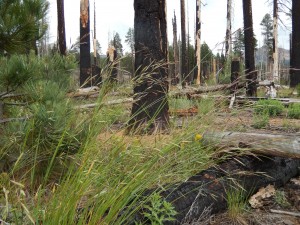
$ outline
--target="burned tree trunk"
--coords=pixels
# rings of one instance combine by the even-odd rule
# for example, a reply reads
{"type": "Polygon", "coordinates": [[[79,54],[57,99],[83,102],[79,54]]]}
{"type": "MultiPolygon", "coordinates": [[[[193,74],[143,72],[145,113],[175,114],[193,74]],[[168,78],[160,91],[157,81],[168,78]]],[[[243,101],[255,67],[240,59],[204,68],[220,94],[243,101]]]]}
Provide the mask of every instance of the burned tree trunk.
{"type": "Polygon", "coordinates": [[[196,3],[196,49],[196,57],[197,71],[196,84],[199,85],[200,85],[201,81],[201,0],[197,0],[196,3]]]}
{"type": "Polygon", "coordinates": [[[175,78],[174,83],[176,84],[178,83],[179,69],[179,53],[177,37],[177,24],[175,12],[174,10],[174,18],[172,19],[173,31],[173,47],[174,55],[175,71],[175,78]]]}
{"type": "Polygon", "coordinates": [[[278,82],[280,82],[279,71],[278,46],[278,2],[277,0],[273,0],[273,81],[278,82]]]}
{"type": "Polygon", "coordinates": [[[90,48],[90,21],[89,4],[89,0],[81,0],[80,3],[80,86],[82,86],[86,87],[90,86],[89,82],[91,79],[91,69],[90,48]]]}
{"type": "Polygon", "coordinates": [[[244,33],[245,55],[245,68],[247,83],[247,88],[246,92],[247,96],[256,96],[257,94],[256,81],[257,83],[257,73],[255,70],[254,49],[254,37],[253,30],[252,9],[252,5],[251,0],[243,0],[243,6],[244,28],[244,33]]]}
{"type": "Polygon", "coordinates": [[[158,131],[167,129],[169,124],[168,105],[167,99],[168,85],[167,58],[168,52],[167,33],[166,10],[166,1],[164,0],[157,1],[141,0],[134,0],[135,17],[134,21],[135,41],[135,67],[136,71],[134,93],[134,101],[131,112],[132,118],[129,122],[129,131],[136,132],[142,132],[153,133],[158,131]]]}
{"type": "Polygon", "coordinates": [[[232,27],[231,23],[232,19],[231,20],[232,4],[232,0],[227,0],[227,24],[226,33],[225,50],[225,54],[227,61],[230,58],[231,54],[231,27],[232,27]]]}
{"type": "Polygon", "coordinates": [[[192,177],[185,182],[178,185],[163,192],[161,195],[165,197],[168,201],[172,203],[178,213],[175,221],[164,223],[167,224],[190,224],[194,221],[199,219],[204,210],[208,210],[210,215],[223,211],[227,208],[227,201],[226,197],[228,192],[234,188],[243,188],[245,196],[249,196],[257,191],[259,188],[267,186],[269,184],[273,184],[277,187],[283,186],[289,179],[298,175],[299,173],[300,160],[287,159],[276,157],[270,157],[244,156],[226,161],[219,165],[206,170],[192,177]]]}
{"type": "Polygon", "coordinates": [[[293,87],[297,86],[300,82],[300,18],[300,1],[298,0],[293,0],[292,3],[292,48],[291,59],[290,80],[290,86],[293,87]]]}
{"type": "Polygon", "coordinates": [[[181,70],[182,84],[184,88],[187,81],[187,54],[186,49],[187,51],[186,44],[186,27],[185,10],[185,0],[181,0],[181,5],[180,3],[181,9],[181,35],[182,39],[181,46],[181,70]]]}
{"type": "Polygon", "coordinates": [[[58,42],[60,54],[65,56],[66,54],[66,43],[65,26],[64,9],[64,0],[57,0],[57,7],[58,31],[58,42]]]}

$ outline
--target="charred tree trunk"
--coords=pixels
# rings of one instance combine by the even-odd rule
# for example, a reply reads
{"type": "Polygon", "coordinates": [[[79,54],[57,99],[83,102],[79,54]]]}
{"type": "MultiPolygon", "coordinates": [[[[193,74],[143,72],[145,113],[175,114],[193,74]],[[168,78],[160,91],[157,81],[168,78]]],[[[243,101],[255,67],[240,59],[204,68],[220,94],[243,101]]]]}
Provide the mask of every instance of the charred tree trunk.
{"type": "Polygon", "coordinates": [[[66,43],[65,26],[64,9],[64,0],[57,0],[57,7],[58,31],[58,42],[60,54],[64,56],[66,55],[66,43]]]}
{"type": "Polygon", "coordinates": [[[300,160],[287,159],[276,157],[267,158],[254,156],[245,156],[232,159],[202,172],[192,177],[188,181],[169,189],[161,194],[163,196],[170,202],[172,203],[178,213],[175,221],[164,223],[167,224],[189,224],[198,219],[205,210],[209,210],[209,215],[217,213],[227,208],[227,202],[226,197],[228,191],[234,188],[243,188],[245,196],[249,196],[254,193],[260,188],[272,184],[278,187],[283,186],[289,179],[298,175],[299,173],[300,160]]]}
{"type": "Polygon", "coordinates": [[[298,0],[293,0],[292,3],[292,49],[291,60],[290,81],[290,86],[293,87],[297,86],[300,82],[300,1],[298,0]]]}
{"type": "Polygon", "coordinates": [[[174,18],[172,19],[173,29],[173,47],[174,55],[175,71],[175,78],[174,83],[176,84],[178,83],[179,69],[179,53],[177,37],[177,24],[175,12],[174,10],[174,18]]]}
{"type": "Polygon", "coordinates": [[[252,9],[252,5],[251,0],[243,0],[243,5],[244,27],[244,33],[245,55],[245,68],[247,83],[247,88],[246,92],[247,96],[256,96],[257,94],[256,81],[257,83],[257,73],[255,70],[254,49],[254,37],[253,30],[252,9]]]}
{"type": "Polygon", "coordinates": [[[279,72],[279,68],[278,47],[278,2],[277,0],[273,0],[273,81],[278,82],[280,82],[279,72]]]}
{"type": "Polygon", "coordinates": [[[129,122],[129,131],[136,132],[142,132],[153,133],[158,131],[167,129],[169,124],[168,105],[167,99],[168,87],[167,57],[168,53],[167,31],[166,12],[166,1],[164,0],[157,1],[141,0],[134,0],[135,17],[134,21],[135,41],[135,66],[136,72],[134,92],[134,101],[131,112],[132,118],[129,122]]]}
{"type": "Polygon", "coordinates": [[[185,0],[181,0],[181,5],[180,3],[181,9],[181,34],[182,38],[181,47],[181,70],[182,84],[184,88],[187,81],[187,54],[186,49],[187,51],[186,44],[186,24],[185,7],[185,0]]]}
{"type": "Polygon", "coordinates": [[[196,51],[196,55],[197,73],[196,84],[199,85],[200,85],[201,81],[201,0],[197,0],[196,3],[196,48],[195,46],[196,51]]]}
{"type": "Polygon", "coordinates": [[[90,48],[90,21],[89,4],[89,0],[81,0],[80,3],[80,86],[82,86],[86,87],[90,86],[91,74],[91,69],[90,48]]]}
{"type": "Polygon", "coordinates": [[[231,30],[232,26],[231,21],[232,21],[231,17],[232,7],[232,0],[227,0],[227,25],[226,34],[225,55],[227,60],[229,60],[231,55],[231,38],[232,40],[231,34],[231,30]]]}

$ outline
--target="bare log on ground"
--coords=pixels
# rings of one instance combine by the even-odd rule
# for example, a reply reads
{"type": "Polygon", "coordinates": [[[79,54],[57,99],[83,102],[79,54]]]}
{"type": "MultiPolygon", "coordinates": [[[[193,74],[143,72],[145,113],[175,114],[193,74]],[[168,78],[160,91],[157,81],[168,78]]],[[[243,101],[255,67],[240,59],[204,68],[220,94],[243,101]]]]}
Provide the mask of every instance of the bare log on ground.
{"type": "Polygon", "coordinates": [[[113,100],[106,102],[102,103],[98,104],[100,103],[95,103],[82,105],[76,106],[75,109],[83,109],[94,108],[102,104],[103,105],[107,106],[110,105],[114,105],[127,103],[131,103],[133,102],[133,98],[126,98],[122,99],[113,100]]]}
{"type": "Polygon", "coordinates": [[[169,95],[172,97],[186,97],[190,98],[190,96],[205,93],[214,92],[219,91],[228,90],[234,87],[241,88],[245,87],[245,85],[243,84],[237,84],[235,81],[234,83],[222,85],[218,85],[212,86],[202,87],[190,89],[188,88],[183,90],[171,92],[169,92],[169,95]]]}
{"type": "Polygon", "coordinates": [[[246,149],[252,152],[259,153],[264,155],[273,156],[285,157],[296,158],[300,159],[300,135],[287,135],[277,134],[255,133],[251,133],[229,132],[208,132],[203,135],[203,141],[209,144],[213,144],[220,148],[229,148],[246,149]]]}
{"type": "Polygon", "coordinates": [[[161,195],[168,201],[172,203],[178,213],[176,216],[176,221],[168,222],[164,224],[189,224],[193,221],[197,220],[201,215],[203,211],[209,208],[211,215],[227,209],[227,204],[226,197],[228,191],[233,189],[234,185],[233,180],[239,183],[244,189],[246,197],[249,196],[257,191],[259,188],[267,186],[269,184],[273,184],[277,187],[283,186],[289,179],[298,175],[299,173],[300,160],[292,159],[288,159],[276,157],[272,158],[260,158],[252,156],[243,156],[225,162],[220,165],[204,171],[192,177],[187,181],[165,191],[161,195]]]}

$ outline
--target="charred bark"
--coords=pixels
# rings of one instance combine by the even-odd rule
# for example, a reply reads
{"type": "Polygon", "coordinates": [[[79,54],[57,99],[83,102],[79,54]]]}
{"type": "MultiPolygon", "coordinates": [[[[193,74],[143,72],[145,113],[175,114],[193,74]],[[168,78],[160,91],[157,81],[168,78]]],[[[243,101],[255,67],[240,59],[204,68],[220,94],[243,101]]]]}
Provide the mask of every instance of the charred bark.
{"type": "Polygon", "coordinates": [[[135,41],[135,67],[136,71],[134,93],[134,101],[131,112],[132,118],[129,122],[129,131],[138,132],[144,132],[151,133],[167,129],[169,124],[168,105],[167,99],[168,87],[167,55],[168,55],[167,29],[166,14],[166,1],[164,0],[151,1],[143,0],[134,0],[135,17],[134,21],[135,41]]]}
{"type": "Polygon", "coordinates": [[[179,83],[178,82],[179,70],[179,53],[177,37],[177,22],[175,12],[174,10],[174,18],[172,19],[173,31],[173,46],[174,56],[175,72],[175,76],[173,82],[175,84],[179,83]]]}
{"type": "Polygon", "coordinates": [[[240,61],[238,60],[233,60],[231,63],[231,83],[236,83],[236,85],[232,86],[231,93],[235,93],[237,91],[238,85],[237,81],[238,81],[240,70],[240,61]]]}
{"type": "Polygon", "coordinates": [[[182,39],[181,46],[181,69],[182,85],[184,88],[187,81],[187,74],[188,76],[187,69],[187,59],[186,34],[186,27],[185,4],[185,0],[181,0],[181,5],[180,3],[181,11],[181,35],[182,39]]]}
{"type": "Polygon", "coordinates": [[[89,4],[89,0],[81,0],[80,3],[80,86],[87,87],[91,86],[90,82],[91,80],[91,69],[90,48],[90,21],[89,4]]]}
{"type": "Polygon", "coordinates": [[[292,3],[292,50],[291,59],[290,80],[290,86],[293,87],[297,86],[300,82],[300,18],[300,1],[298,0],[293,0],[292,3]]]}
{"type": "Polygon", "coordinates": [[[273,81],[278,82],[280,82],[279,71],[279,67],[278,48],[278,2],[277,0],[273,0],[273,77],[273,81]]]}
{"type": "Polygon", "coordinates": [[[244,32],[245,54],[245,68],[247,83],[247,88],[246,92],[247,96],[256,96],[257,94],[256,81],[257,83],[257,73],[255,70],[254,49],[254,41],[253,26],[252,11],[252,7],[251,0],[243,0],[243,5],[244,27],[244,32]]]}
{"type": "Polygon", "coordinates": [[[298,175],[299,173],[300,160],[287,159],[277,157],[269,158],[249,156],[244,156],[226,161],[219,165],[206,170],[192,177],[187,181],[167,190],[162,193],[166,200],[172,203],[178,213],[175,221],[164,223],[167,224],[188,224],[193,221],[199,219],[203,211],[209,209],[211,214],[217,213],[226,209],[227,205],[226,197],[228,191],[234,188],[242,188],[236,186],[236,182],[245,189],[245,196],[248,196],[256,192],[259,188],[267,186],[269,184],[273,184],[277,187],[283,186],[289,179],[298,175]]]}
{"type": "Polygon", "coordinates": [[[58,31],[58,43],[60,54],[64,56],[66,55],[66,43],[65,26],[64,9],[64,0],[57,0],[57,7],[58,31]]]}
{"type": "Polygon", "coordinates": [[[197,69],[196,84],[199,85],[200,85],[201,81],[201,0],[197,0],[196,3],[196,49],[196,59],[197,69]]]}

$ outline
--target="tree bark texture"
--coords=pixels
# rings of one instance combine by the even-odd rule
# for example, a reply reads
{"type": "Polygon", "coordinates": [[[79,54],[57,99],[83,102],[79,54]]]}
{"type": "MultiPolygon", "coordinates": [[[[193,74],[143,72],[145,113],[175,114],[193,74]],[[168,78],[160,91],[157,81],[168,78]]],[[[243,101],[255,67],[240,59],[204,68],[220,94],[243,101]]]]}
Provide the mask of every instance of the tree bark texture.
{"type": "Polygon", "coordinates": [[[231,93],[235,93],[236,92],[238,87],[238,83],[237,82],[239,77],[240,71],[240,61],[238,60],[233,60],[231,63],[231,83],[235,83],[237,84],[233,86],[231,90],[231,93]]]}
{"type": "Polygon", "coordinates": [[[225,49],[225,53],[226,59],[230,59],[229,58],[231,55],[231,43],[232,41],[231,34],[232,22],[231,24],[232,18],[231,20],[232,4],[232,0],[227,0],[227,25],[226,32],[225,49]]]}
{"type": "Polygon", "coordinates": [[[89,0],[81,0],[80,3],[80,86],[87,87],[92,86],[90,85],[91,79],[91,69],[90,48],[90,19],[89,4],[89,0]]]}
{"type": "Polygon", "coordinates": [[[58,42],[60,54],[64,56],[66,55],[66,43],[65,26],[64,9],[64,0],[57,0],[57,4],[58,28],[58,42]]]}
{"type": "Polygon", "coordinates": [[[177,84],[178,83],[179,69],[179,51],[178,47],[177,32],[177,22],[175,12],[174,10],[174,17],[172,21],[173,29],[173,47],[174,55],[175,71],[175,82],[173,83],[177,84]]]}
{"type": "Polygon", "coordinates": [[[182,86],[183,84],[184,88],[188,78],[187,75],[188,75],[187,68],[187,51],[186,42],[187,44],[186,37],[186,25],[185,6],[185,0],[181,0],[180,2],[181,12],[181,35],[182,39],[181,46],[181,68],[182,86]]]}
{"type": "Polygon", "coordinates": [[[298,0],[293,0],[292,3],[292,49],[291,60],[290,81],[290,86],[293,87],[297,86],[300,82],[300,1],[298,0]]]}
{"type": "Polygon", "coordinates": [[[280,82],[279,69],[278,43],[278,0],[273,0],[273,81],[277,83],[280,82]]]}
{"type": "Polygon", "coordinates": [[[289,179],[298,175],[299,173],[300,160],[294,159],[289,159],[277,157],[269,157],[241,156],[224,162],[219,165],[206,170],[188,179],[187,181],[165,191],[161,195],[168,201],[172,203],[178,213],[176,216],[176,221],[168,222],[164,224],[192,224],[192,222],[199,219],[204,210],[208,210],[210,214],[214,214],[224,210],[227,208],[227,195],[228,191],[243,187],[245,191],[245,196],[249,196],[257,191],[259,188],[267,186],[269,184],[273,184],[277,187],[283,186],[289,179]],[[237,182],[240,186],[236,186],[237,182]]]}
{"type": "Polygon", "coordinates": [[[196,3],[196,49],[196,57],[197,71],[196,84],[199,85],[200,85],[201,81],[201,0],[197,0],[196,3]]]}
{"type": "Polygon", "coordinates": [[[257,83],[257,73],[255,70],[254,49],[254,39],[253,28],[252,11],[252,7],[251,0],[243,0],[243,6],[244,28],[244,32],[245,54],[245,68],[247,83],[247,88],[246,92],[247,96],[256,96],[257,94],[256,81],[257,83]]]}
{"type": "Polygon", "coordinates": [[[132,118],[129,122],[129,131],[140,131],[150,133],[160,130],[168,129],[169,121],[167,96],[168,90],[168,67],[167,62],[168,48],[167,33],[166,10],[166,0],[157,0],[153,1],[147,0],[134,0],[135,17],[134,21],[135,41],[135,67],[136,71],[134,93],[134,101],[131,112],[132,118]]]}

